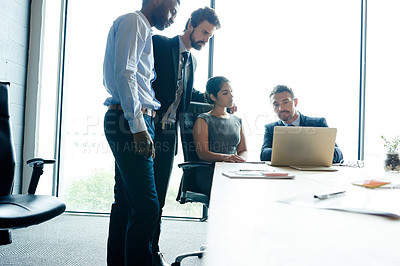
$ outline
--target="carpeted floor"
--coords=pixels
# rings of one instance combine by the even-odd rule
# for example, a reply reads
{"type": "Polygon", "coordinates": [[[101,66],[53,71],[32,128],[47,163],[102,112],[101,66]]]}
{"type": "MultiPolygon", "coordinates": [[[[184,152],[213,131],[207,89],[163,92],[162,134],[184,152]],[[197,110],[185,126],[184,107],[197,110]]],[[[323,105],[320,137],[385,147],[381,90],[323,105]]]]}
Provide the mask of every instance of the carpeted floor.
{"type": "MultiPolygon", "coordinates": [[[[12,233],[13,243],[5,246],[0,246],[0,266],[13,265],[23,266],[28,265],[46,265],[53,266],[76,265],[89,265],[97,266],[106,265],[106,247],[109,217],[104,216],[89,216],[65,214],[60,216],[42,224],[23,229],[13,230],[12,233]]],[[[207,222],[192,221],[171,219],[163,219],[163,229],[160,242],[161,250],[169,263],[173,262],[175,257],[179,254],[197,250],[200,246],[206,242],[206,230],[207,222]]],[[[182,265],[201,265],[201,259],[195,257],[183,259],[182,265]]]]}

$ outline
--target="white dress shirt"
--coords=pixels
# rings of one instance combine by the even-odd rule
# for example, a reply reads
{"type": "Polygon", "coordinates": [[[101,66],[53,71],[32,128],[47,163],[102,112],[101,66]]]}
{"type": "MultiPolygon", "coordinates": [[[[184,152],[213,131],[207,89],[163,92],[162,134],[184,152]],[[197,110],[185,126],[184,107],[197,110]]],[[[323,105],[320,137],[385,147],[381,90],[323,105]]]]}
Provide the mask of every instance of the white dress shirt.
{"type": "Polygon", "coordinates": [[[110,30],[108,35],[103,68],[103,83],[106,89],[111,95],[103,104],[107,106],[111,104],[121,104],[125,117],[129,124],[131,132],[135,133],[147,130],[146,124],[143,119],[143,114],[141,108],[156,110],[160,108],[160,104],[155,98],[155,94],[151,86],[151,82],[155,79],[152,36],[152,29],[149,22],[142,12],[136,10],[136,12],[123,15],[115,20],[110,30]]]}

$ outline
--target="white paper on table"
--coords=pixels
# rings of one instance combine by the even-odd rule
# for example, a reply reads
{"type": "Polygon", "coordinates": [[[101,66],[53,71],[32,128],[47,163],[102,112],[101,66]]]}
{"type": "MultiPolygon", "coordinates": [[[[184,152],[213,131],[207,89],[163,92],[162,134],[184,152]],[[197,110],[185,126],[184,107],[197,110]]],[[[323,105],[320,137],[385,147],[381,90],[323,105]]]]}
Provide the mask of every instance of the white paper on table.
{"type": "Polygon", "coordinates": [[[348,191],[343,195],[322,200],[315,198],[313,193],[302,194],[291,197],[278,200],[277,202],[289,204],[296,206],[309,207],[323,209],[339,210],[344,211],[368,214],[387,216],[400,219],[400,195],[400,190],[374,190],[363,188],[360,189],[352,189],[348,191]]]}

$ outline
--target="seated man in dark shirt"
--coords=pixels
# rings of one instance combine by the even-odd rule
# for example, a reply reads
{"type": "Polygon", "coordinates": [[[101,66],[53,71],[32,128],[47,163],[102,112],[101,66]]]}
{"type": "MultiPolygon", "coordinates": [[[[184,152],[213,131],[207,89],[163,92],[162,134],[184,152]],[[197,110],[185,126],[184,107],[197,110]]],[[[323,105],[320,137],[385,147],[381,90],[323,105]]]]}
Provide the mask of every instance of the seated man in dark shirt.
{"type": "MultiPolygon", "coordinates": [[[[273,105],[274,111],[280,120],[276,122],[270,123],[265,126],[264,140],[260,156],[261,161],[270,161],[271,159],[273,138],[274,126],[293,126],[316,127],[328,127],[327,123],[325,118],[315,117],[309,117],[301,114],[296,108],[299,100],[294,95],[292,89],[284,85],[276,85],[270,95],[270,100],[273,105]]],[[[338,146],[335,144],[333,160],[333,163],[339,163],[343,158],[342,153],[338,146]]]]}

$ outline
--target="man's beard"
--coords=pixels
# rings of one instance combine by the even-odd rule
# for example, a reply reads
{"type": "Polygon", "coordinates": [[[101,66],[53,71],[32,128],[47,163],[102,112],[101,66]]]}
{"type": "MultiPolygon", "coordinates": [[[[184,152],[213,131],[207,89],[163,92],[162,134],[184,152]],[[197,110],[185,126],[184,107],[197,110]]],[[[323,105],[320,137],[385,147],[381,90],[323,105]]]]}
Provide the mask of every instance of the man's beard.
{"type": "Polygon", "coordinates": [[[279,114],[279,118],[283,121],[285,122],[288,121],[293,118],[293,116],[290,112],[286,111],[281,112],[279,114]],[[286,118],[282,115],[285,113],[288,113],[288,117],[287,115],[286,118]],[[284,117],[285,119],[283,119],[284,117]]]}
{"type": "Polygon", "coordinates": [[[190,35],[191,47],[195,49],[196,50],[201,50],[202,48],[205,44],[205,43],[201,41],[195,42],[195,40],[194,40],[192,35],[193,33],[193,31],[190,35]]]}

